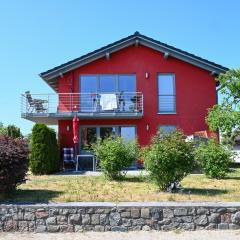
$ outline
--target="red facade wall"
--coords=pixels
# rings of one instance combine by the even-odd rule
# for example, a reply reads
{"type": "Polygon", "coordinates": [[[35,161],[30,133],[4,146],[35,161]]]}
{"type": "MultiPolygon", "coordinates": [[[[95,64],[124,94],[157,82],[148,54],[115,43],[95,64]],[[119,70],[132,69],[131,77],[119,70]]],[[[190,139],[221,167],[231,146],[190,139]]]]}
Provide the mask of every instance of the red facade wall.
{"type": "MultiPolygon", "coordinates": [[[[207,130],[207,126],[205,120],[208,108],[213,106],[216,102],[216,84],[214,78],[209,72],[177,59],[170,56],[168,59],[164,59],[163,54],[154,50],[140,45],[139,47],[131,46],[111,54],[109,60],[102,58],[72,71],[64,75],[63,78],[59,78],[59,93],[72,92],[79,92],[79,78],[81,74],[126,74],[131,73],[136,74],[137,91],[143,93],[144,99],[144,115],[141,119],[109,120],[80,120],[80,125],[135,125],[137,129],[137,134],[140,145],[148,144],[151,138],[156,132],[159,125],[164,124],[173,124],[182,130],[187,136],[197,131],[207,130]],[[176,84],[176,114],[158,114],[157,79],[158,73],[174,73],[176,84]],[[149,72],[149,78],[145,79],[145,72],[149,72]],[[149,130],[145,129],[147,124],[149,125],[149,130]],[[71,87],[73,82],[73,88],[71,87]]],[[[59,136],[62,146],[68,146],[72,145],[72,120],[59,120],[59,136]],[[66,131],[66,125],[70,125],[70,131],[66,131]]]]}

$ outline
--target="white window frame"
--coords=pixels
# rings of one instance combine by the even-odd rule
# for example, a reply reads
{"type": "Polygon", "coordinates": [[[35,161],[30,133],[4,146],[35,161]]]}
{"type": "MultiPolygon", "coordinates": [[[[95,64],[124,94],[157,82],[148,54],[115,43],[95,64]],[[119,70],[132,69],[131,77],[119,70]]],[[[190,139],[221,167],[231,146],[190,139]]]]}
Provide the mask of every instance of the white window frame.
{"type": "Polygon", "coordinates": [[[158,73],[157,78],[157,88],[158,96],[157,94],[158,102],[158,114],[176,114],[176,81],[175,74],[173,73],[158,73]],[[159,77],[161,76],[172,76],[173,78],[173,94],[159,94],[159,77]],[[174,97],[173,108],[173,110],[171,111],[162,111],[160,110],[160,106],[159,97],[161,96],[169,96],[174,97]]]}

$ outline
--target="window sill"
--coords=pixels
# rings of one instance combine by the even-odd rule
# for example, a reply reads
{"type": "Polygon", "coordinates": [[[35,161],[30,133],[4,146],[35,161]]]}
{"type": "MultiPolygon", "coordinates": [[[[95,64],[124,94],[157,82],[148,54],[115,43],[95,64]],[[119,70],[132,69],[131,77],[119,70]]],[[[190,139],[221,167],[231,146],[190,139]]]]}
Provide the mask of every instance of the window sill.
{"type": "Polygon", "coordinates": [[[172,115],[176,115],[178,113],[174,112],[159,112],[156,114],[161,115],[169,115],[167,114],[172,115]]]}

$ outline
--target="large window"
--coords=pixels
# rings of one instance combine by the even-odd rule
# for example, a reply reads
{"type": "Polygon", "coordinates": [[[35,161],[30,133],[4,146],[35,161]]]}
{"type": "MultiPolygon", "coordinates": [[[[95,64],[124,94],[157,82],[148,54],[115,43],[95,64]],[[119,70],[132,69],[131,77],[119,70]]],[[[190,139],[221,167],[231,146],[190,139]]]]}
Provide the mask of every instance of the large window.
{"type": "Polygon", "coordinates": [[[80,93],[109,93],[122,92],[120,91],[127,92],[136,92],[136,78],[135,74],[102,74],[100,75],[81,75],[80,78],[80,93]]]}
{"type": "Polygon", "coordinates": [[[159,113],[175,113],[176,111],[176,104],[175,85],[175,75],[173,74],[159,74],[158,77],[158,109],[159,113]]]}
{"type": "Polygon", "coordinates": [[[119,111],[133,111],[136,103],[136,98],[135,94],[136,90],[136,78],[135,74],[102,74],[98,75],[80,75],[80,109],[83,112],[98,112],[104,110],[102,105],[100,103],[101,95],[114,94],[117,96],[117,107],[119,111]]]}
{"type": "Polygon", "coordinates": [[[175,130],[176,129],[176,125],[161,125],[159,126],[159,130],[160,130],[166,133],[169,133],[175,130]]]}

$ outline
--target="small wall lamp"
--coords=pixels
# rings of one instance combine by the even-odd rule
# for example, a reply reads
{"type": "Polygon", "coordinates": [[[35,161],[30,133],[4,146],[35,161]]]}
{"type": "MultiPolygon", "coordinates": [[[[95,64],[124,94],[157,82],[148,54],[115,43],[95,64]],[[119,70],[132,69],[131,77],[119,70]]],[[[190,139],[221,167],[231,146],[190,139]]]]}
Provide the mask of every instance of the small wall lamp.
{"type": "Polygon", "coordinates": [[[146,129],[148,132],[150,127],[149,124],[146,124],[146,129]]]}
{"type": "Polygon", "coordinates": [[[70,130],[70,126],[68,124],[66,127],[66,131],[69,132],[70,130]]]}
{"type": "Polygon", "coordinates": [[[145,78],[148,79],[149,77],[149,72],[145,72],[145,78]]]}

